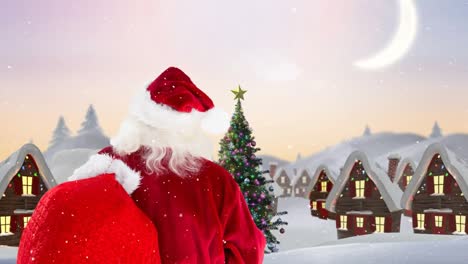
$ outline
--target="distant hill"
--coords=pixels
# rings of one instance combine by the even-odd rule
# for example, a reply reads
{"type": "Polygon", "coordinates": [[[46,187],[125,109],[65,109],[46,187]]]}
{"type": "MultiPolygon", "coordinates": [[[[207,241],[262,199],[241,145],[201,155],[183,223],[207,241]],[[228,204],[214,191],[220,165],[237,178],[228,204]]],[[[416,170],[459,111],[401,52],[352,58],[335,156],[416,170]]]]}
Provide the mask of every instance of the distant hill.
{"type": "Polygon", "coordinates": [[[419,135],[411,133],[392,133],[386,132],[384,133],[376,133],[351,139],[325,149],[324,150],[304,158],[296,162],[284,166],[283,169],[287,171],[288,176],[294,180],[294,168],[298,172],[302,169],[307,169],[314,171],[322,164],[327,165],[332,173],[338,175],[347,158],[353,151],[358,150],[365,152],[372,160],[394,150],[425,140],[425,138],[419,135]]]}
{"type": "Polygon", "coordinates": [[[259,156],[257,157],[262,159],[262,162],[263,168],[268,169],[270,162],[275,162],[279,165],[277,166],[280,167],[285,166],[290,163],[289,162],[285,160],[281,159],[271,155],[257,155],[259,156]]]}
{"type": "Polygon", "coordinates": [[[450,135],[433,138],[429,138],[425,140],[419,141],[414,143],[394,150],[381,156],[376,158],[376,161],[379,167],[387,169],[388,155],[395,154],[399,156],[401,160],[408,159],[410,160],[417,166],[421,159],[424,153],[428,146],[434,143],[440,143],[444,145],[449,149],[456,154],[458,158],[468,161],[468,134],[450,134],[450,135]]]}

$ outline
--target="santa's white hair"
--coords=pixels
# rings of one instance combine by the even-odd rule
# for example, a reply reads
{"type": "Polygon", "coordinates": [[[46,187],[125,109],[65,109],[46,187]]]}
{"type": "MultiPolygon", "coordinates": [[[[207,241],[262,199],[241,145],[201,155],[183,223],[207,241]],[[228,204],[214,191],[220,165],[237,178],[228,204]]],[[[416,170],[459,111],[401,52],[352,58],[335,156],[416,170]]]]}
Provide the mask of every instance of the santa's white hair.
{"type": "Polygon", "coordinates": [[[201,122],[194,122],[190,125],[178,126],[179,125],[157,127],[156,125],[149,125],[141,121],[135,116],[129,115],[122,123],[117,135],[111,139],[111,144],[116,152],[121,155],[130,154],[144,147],[148,150],[145,155],[146,167],[150,172],[163,173],[166,169],[162,164],[163,160],[168,161],[168,169],[182,177],[195,173],[200,170],[200,157],[211,160],[212,154],[212,145],[210,139],[201,128],[201,122]]]}

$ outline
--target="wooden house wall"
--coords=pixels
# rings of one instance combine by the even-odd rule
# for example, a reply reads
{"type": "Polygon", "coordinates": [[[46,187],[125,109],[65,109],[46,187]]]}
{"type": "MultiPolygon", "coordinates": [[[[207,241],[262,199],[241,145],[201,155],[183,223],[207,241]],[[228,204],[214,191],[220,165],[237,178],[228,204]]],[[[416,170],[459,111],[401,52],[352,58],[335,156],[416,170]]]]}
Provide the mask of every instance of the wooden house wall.
{"type": "Polygon", "coordinates": [[[350,214],[346,215],[347,217],[347,229],[341,229],[340,215],[338,213],[336,216],[336,223],[337,233],[338,239],[341,239],[356,236],[370,234],[374,233],[376,230],[375,217],[385,217],[384,230],[385,233],[396,232],[400,232],[401,218],[401,212],[388,213],[390,214],[380,215],[376,214],[370,215],[356,215],[350,214]],[[364,220],[362,228],[357,227],[356,222],[356,217],[362,217],[364,220]]]}
{"type": "Polygon", "coordinates": [[[333,187],[333,184],[329,179],[327,175],[324,171],[322,171],[319,176],[314,186],[310,192],[309,195],[310,207],[311,215],[317,217],[321,219],[335,219],[336,214],[334,213],[329,212],[326,210],[324,205],[327,198],[330,192],[333,187]],[[319,201],[317,200],[323,201],[323,205],[319,206],[318,210],[313,210],[313,202],[319,201]],[[323,182],[327,182],[327,191],[325,192],[321,192],[321,183],[323,182]]]}
{"type": "Polygon", "coordinates": [[[455,230],[455,215],[464,215],[468,217],[468,203],[458,184],[448,170],[439,155],[435,155],[432,160],[425,174],[425,177],[422,182],[413,198],[411,209],[411,211],[413,218],[414,233],[439,234],[452,234],[455,230]],[[444,175],[444,195],[433,195],[434,191],[434,177],[439,175],[444,175]],[[417,225],[417,214],[425,214],[425,226],[424,230],[416,229],[417,225]],[[434,225],[434,216],[443,216],[443,225],[440,229],[434,225]],[[451,213],[436,212],[424,213],[424,211],[429,209],[437,209],[435,210],[452,209],[451,213]]]}

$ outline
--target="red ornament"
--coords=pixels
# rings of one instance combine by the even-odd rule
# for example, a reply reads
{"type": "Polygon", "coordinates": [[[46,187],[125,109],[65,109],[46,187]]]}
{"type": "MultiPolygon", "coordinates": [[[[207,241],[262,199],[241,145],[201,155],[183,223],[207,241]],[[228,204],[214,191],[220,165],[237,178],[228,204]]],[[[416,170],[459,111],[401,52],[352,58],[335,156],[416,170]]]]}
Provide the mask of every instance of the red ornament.
{"type": "Polygon", "coordinates": [[[283,228],[282,228],[279,230],[281,234],[284,234],[285,233],[285,229],[283,228]]]}

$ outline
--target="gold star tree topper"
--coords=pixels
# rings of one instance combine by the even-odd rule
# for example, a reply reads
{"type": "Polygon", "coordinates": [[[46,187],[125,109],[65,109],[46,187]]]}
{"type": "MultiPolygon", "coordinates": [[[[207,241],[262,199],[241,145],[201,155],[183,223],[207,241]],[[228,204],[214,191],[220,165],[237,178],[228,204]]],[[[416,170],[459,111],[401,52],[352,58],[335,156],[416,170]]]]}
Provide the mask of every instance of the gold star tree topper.
{"type": "Polygon", "coordinates": [[[237,90],[231,90],[231,91],[235,96],[235,101],[236,99],[239,100],[244,100],[244,95],[247,91],[246,90],[242,90],[242,89],[239,84],[237,90]]]}

